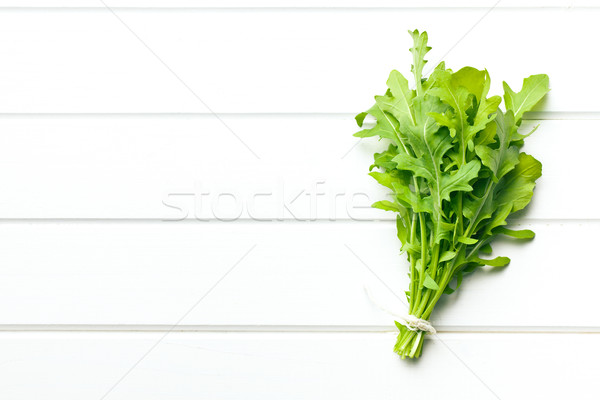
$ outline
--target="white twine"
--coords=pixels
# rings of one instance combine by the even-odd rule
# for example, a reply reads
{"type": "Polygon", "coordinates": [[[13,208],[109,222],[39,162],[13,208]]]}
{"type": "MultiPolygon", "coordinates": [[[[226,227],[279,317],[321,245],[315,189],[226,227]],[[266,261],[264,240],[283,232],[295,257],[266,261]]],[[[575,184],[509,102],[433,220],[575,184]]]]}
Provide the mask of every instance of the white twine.
{"type": "Polygon", "coordinates": [[[410,314],[401,315],[394,312],[390,310],[386,307],[381,305],[378,301],[375,300],[370,289],[365,285],[364,288],[366,294],[370,301],[376,306],[383,311],[398,319],[398,322],[405,326],[409,330],[417,332],[426,332],[432,334],[436,334],[436,330],[430,322],[424,319],[422,319],[410,314]]]}

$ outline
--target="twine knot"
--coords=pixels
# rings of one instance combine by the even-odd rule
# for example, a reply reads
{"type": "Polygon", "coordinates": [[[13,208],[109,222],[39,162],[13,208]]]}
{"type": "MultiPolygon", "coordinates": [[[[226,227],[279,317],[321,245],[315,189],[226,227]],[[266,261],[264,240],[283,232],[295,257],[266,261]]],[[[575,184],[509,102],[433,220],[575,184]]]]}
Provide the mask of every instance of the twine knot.
{"type": "Polygon", "coordinates": [[[408,314],[404,316],[397,316],[404,321],[398,321],[408,329],[412,331],[419,331],[426,332],[432,334],[436,334],[436,330],[430,322],[424,319],[419,318],[413,315],[408,314]]]}
{"type": "Polygon", "coordinates": [[[419,332],[424,332],[432,334],[436,334],[436,330],[430,322],[424,319],[422,319],[410,314],[401,315],[394,312],[383,306],[378,302],[374,299],[369,289],[365,284],[364,289],[369,299],[372,303],[383,311],[399,320],[397,322],[403,325],[408,329],[412,331],[419,332]]]}

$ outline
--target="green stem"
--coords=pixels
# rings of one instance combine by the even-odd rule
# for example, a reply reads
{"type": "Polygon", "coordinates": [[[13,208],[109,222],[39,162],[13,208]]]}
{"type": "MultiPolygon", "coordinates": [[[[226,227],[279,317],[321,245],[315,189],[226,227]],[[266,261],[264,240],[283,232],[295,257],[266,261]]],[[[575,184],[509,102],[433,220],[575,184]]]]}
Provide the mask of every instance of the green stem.
{"type": "MultiPolygon", "coordinates": [[[[413,306],[415,302],[416,288],[414,283],[416,274],[416,261],[414,255],[409,251],[410,267],[410,276],[411,280],[409,289],[410,293],[409,306],[409,313],[411,313],[413,306]]],[[[416,236],[416,213],[413,213],[412,215],[411,234],[410,243],[414,243],[414,240],[416,236]]]]}
{"type": "MultiPolygon", "coordinates": [[[[418,272],[418,280],[417,291],[414,304],[413,305],[413,310],[418,307],[421,297],[424,279],[425,270],[427,259],[427,247],[428,243],[426,231],[426,226],[424,217],[423,213],[419,213],[419,221],[421,240],[421,265],[418,272]]],[[[411,276],[411,283],[415,281],[411,276]]]]}
{"type": "Polygon", "coordinates": [[[414,315],[418,318],[421,318],[422,314],[423,314],[424,310],[428,304],[429,298],[432,292],[432,290],[427,290],[424,294],[419,308],[414,315]]]}
{"type": "Polygon", "coordinates": [[[463,193],[459,191],[458,196],[458,212],[457,216],[458,226],[458,230],[459,236],[462,236],[464,232],[463,223],[463,193]]]}
{"type": "Polygon", "coordinates": [[[441,297],[452,276],[452,275],[447,272],[451,270],[449,267],[444,273],[443,277],[439,284],[440,289],[436,291],[434,298],[430,301],[427,307],[421,314],[420,318],[427,319],[429,318],[437,302],[441,297]]]}

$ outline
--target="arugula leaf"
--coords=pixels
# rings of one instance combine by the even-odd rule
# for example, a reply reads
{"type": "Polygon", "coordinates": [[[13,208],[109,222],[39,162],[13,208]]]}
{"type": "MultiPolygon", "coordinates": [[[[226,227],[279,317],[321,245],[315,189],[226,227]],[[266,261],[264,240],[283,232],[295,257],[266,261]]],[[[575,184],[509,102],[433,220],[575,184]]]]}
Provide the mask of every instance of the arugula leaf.
{"type": "Polygon", "coordinates": [[[542,170],[542,164],[532,156],[524,153],[520,153],[518,158],[519,162],[514,170],[507,174],[505,178],[496,185],[494,199],[496,210],[492,218],[486,225],[486,229],[485,233],[488,234],[496,227],[506,224],[506,219],[510,213],[518,211],[524,208],[531,200],[536,180],[541,176],[542,170]]]}
{"type": "Polygon", "coordinates": [[[420,90],[418,90],[421,86],[421,82],[422,72],[424,66],[427,62],[424,58],[426,53],[430,51],[432,48],[427,46],[428,36],[426,32],[419,34],[418,29],[408,33],[412,36],[414,44],[410,50],[413,55],[413,64],[411,67],[411,71],[415,78],[415,82],[417,83],[417,94],[421,95],[420,90]]]}
{"type": "Polygon", "coordinates": [[[473,260],[481,264],[490,266],[495,267],[503,267],[509,264],[510,260],[508,257],[504,257],[500,256],[493,259],[483,259],[476,257],[473,258],[473,260]]]}
{"type": "MultiPolygon", "coordinates": [[[[370,174],[377,182],[391,191],[391,198],[372,204],[377,208],[396,213],[397,236],[410,264],[410,286],[406,294],[409,301],[409,313],[419,318],[428,319],[441,296],[452,293],[461,285],[464,275],[484,266],[503,267],[510,262],[509,257],[481,258],[479,254],[492,254],[491,241],[500,234],[519,239],[533,239],[534,233],[529,230],[512,230],[505,227],[511,214],[524,208],[531,200],[536,181],[541,175],[541,162],[520,150],[526,137],[534,131],[522,135],[519,129],[524,114],[532,109],[548,92],[548,76],[535,75],[525,79],[521,90],[517,94],[504,82],[504,99],[506,111],[499,109],[502,99],[499,95],[489,97],[490,77],[487,70],[466,67],[454,72],[441,62],[425,80],[422,75],[426,55],[429,50],[427,32],[409,31],[413,39],[411,71],[414,89],[403,74],[395,70],[390,73],[385,94],[375,97],[375,104],[367,111],[356,116],[357,124],[362,127],[365,117],[370,114],[376,121],[374,126],[355,133],[359,137],[378,137],[390,143],[387,149],[375,155],[370,174]],[[454,279],[457,285],[454,289],[449,286],[454,279]]],[[[421,355],[424,335],[397,323],[400,331],[394,350],[403,358],[421,355]]]]}
{"type": "Polygon", "coordinates": [[[411,104],[415,94],[412,90],[409,89],[409,85],[407,79],[402,74],[395,70],[392,70],[388,79],[387,84],[393,97],[385,98],[382,102],[384,105],[386,110],[390,111],[399,122],[405,119],[411,120],[414,125],[414,118],[412,114],[411,104]],[[385,100],[390,100],[386,102],[385,100]]]}
{"type": "Polygon", "coordinates": [[[544,74],[534,75],[524,79],[522,90],[516,94],[505,81],[503,82],[504,92],[505,90],[504,98],[507,110],[513,110],[516,122],[520,121],[524,113],[529,111],[549,92],[549,79],[547,75],[544,74]]]}
{"type": "Polygon", "coordinates": [[[427,274],[425,276],[424,282],[424,286],[428,288],[429,289],[435,290],[439,290],[440,289],[439,287],[433,278],[429,277],[431,276],[427,274]]]}
{"type": "Polygon", "coordinates": [[[535,233],[533,231],[525,229],[526,230],[513,230],[502,227],[499,228],[494,231],[497,233],[506,235],[514,238],[521,239],[532,239],[535,237],[535,233]]]}
{"type": "Polygon", "coordinates": [[[475,150],[482,163],[491,170],[496,181],[514,168],[519,162],[518,158],[519,150],[515,144],[511,146],[511,142],[514,125],[514,120],[511,110],[505,116],[501,110],[497,110],[497,115],[495,122],[497,127],[496,132],[498,140],[498,148],[492,148],[486,145],[476,145],[475,150]]]}

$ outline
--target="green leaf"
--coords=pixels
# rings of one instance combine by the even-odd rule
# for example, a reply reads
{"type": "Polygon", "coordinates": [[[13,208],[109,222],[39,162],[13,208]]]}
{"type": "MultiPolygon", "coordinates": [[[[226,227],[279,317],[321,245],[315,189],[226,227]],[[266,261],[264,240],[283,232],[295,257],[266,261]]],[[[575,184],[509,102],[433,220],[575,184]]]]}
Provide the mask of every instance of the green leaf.
{"type": "Polygon", "coordinates": [[[509,173],[498,185],[496,189],[497,196],[495,197],[497,205],[512,204],[511,213],[525,208],[530,201],[532,196],[536,181],[542,174],[542,164],[532,156],[525,153],[519,153],[519,162],[514,170],[509,173]]]}
{"type": "Polygon", "coordinates": [[[397,215],[396,222],[397,232],[397,236],[400,241],[403,245],[407,243],[407,241],[409,233],[409,224],[403,219],[401,215],[397,215]]]}
{"type": "Polygon", "coordinates": [[[490,244],[488,243],[487,243],[480,248],[480,252],[481,252],[485,254],[491,254],[492,252],[492,248],[490,244]]]}
{"type": "Polygon", "coordinates": [[[409,33],[413,39],[413,47],[409,49],[413,55],[413,63],[411,67],[411,72],[413,72],[416,81],[419,86],[421,83],[422,72],[424,65],[428,62],[424,58],[426,53],[430,51],[432,48],[427,46],[428,36],[426,32],[419,34],[419,30],[409,31],[409,33]]]}
{"type": "Polygon", "coordinates": [[[503,227],[499,227],[494,230],[495,233],[498,233],[506,235],[514,238],[521,239],[532,239],[535,237],[535,233],[532,231],[527,229],[523,230],[511,230],[503,227]]]}
{"type": "Polygon", "coordinates": [[[445,294],[451,294],[454,292],[461,286],[463,278],[463,273],[464,272],[460,271],[456,274],[456,286],[454,289],[452,288],[448,285],[444,291],[445,294]]]}
{"type": "MultiPolygon", "coordinates": [[[[490,125],[495,126],[496,140],[492,143],[483,142],[475,147],[476,154],[480,157],[482,164],[491,171],[493,183],[496,183],[516,167],[519,163],[519,148],[515,145],[511,145],[513,136],[517,134],[517,128],[511,111],[505,114],[498,110],[495,123],[490,125]]],[[[495,221],[491,223],[491,227],[502,225],[504,221],[512,211],[512,207],[502,203],[499,204],[494,197],[498,195],[492,189],[493,185],[489,182],[486,183],[486,191],[478,197],[473,197],[465,200],[464,214],[467,218],[472,219],[473,226],[478,227],[472,231],[477,232],[481,222],[492,217],[492,215],[496,209],[495,221]]],[[[489,234],[492,228],[488,228],[487,233],[489,234]]]]}
{"type": "Polygon", "coordinates": [[[393,169],[396,167],[396,163],[392,162],[393,157],[395,157],[398,153],[398,148],[393,144],[388,145],[388,149],[380,153],[374,153],[374,164],[370,168],[371,171],[374,167],[378,167],[387,170],[393,169]]]}
{"type": "Polygon", "coordinates": [[[497,149],[493,149],[487,146],[479,145],[475,147],[476,154],[480,157],[482,163],[492,171],[494,176],[495,182],[515,167],[518,163],[518,158],[519,150],[514,145],[507,149],[503,148],[497,149]]]}
{"type": "Polygon", "coordinates": [[[401,331],[405,331],[406,329],[406,327],[400,323],[396,321],[394,321],[395,324],[397,328],[401,331]]]}
{"type": "Polygon", "coordinates": [[[460,236],[460,237],[457,238],[457,242],[469,245],[475,244],[478,242],[477,239],[460,236]]]}
{"type": "Polygon", "coordinates": [[[503,82],[504,92],[504,98],[507,110],[513,110],[516,122],[520,121],[524,113],[530,111],[549,91],[549,79],[547,75],[543,74],[533,75],[524,79],[522,88],[520,92],[516,93],[512,90],[506,82],[503,82]]]}
{"type": "Polygon", "coordinates": [[[495,121],[497,127],[496,132],[498,140],[498,148],[493,148],[488,145],[476,145],[475,150],[482,163],[491,170],[496,181],[512,170],[519,162],[518,158],[519,150],[516,146],[510,146],[513,132],[517,132],[514,123],[514,119],[511,112],[503,114],[499,109],[495,121]]]}
{"type": "Polygon", "coordinates": [[[468,147],[472,152],[473,138],[477,133],[486,128],[487,125],[494,120],[495,115],[502,99],[498,96],[486,97],[489,91],[491,81],[487,70],[481,71],[471,67],[466,67],[453,74],[452,80],[455,86],[463,86],[475,97],[476,110],[472,124],[468,124],[464,129],[464,139],[467,143],[468,147]]]}
{"type": "Polygon", "coordinates": [[[452,74],[451,81],[453,88],[464,87],[467,91],[475,96],[479,101],[486,95],[489,88],[489,76],[486,70],[478,70],[478,69],[471,67],[464,67],[452,74]],[[486,77],[488,81],[486,83],[486,77]]]}
{"type": "Polygon", "coordinates": [[[478,145],[485,145],[495,143],[496,129],[496,123],[490,123],[482,130],[475,136],[474,141],[475,147],[478,145]]]}
{"type": "Polygon", "coordinates": [[[510,258],[506,257],[502,257],[500,256],[493,259],[482,259],[477,257],[473,257],[472,260],[477,263],[494,267],[503,267],[509,264],[510,262],[510,258]]]}
{"type": "Polygon", "coordinates": [[[430,75],[423,84],[423,88],[425,92],[428,92],[431,88],[436,86],[438,82],[438,78],[445,73],[446,70],[444,61],[441,61],[435,68],[430,75]]]}
{"type": "Polygon", "coordinates": [[[410,90],[408,82],[402,74],[395,70],[390,73],[387,83],[392,95],[391,97],[386,96],[382,98],[383,109],[390,112],[398,121],[402,121],[406,119],[414,124],[414,119],[411,108],[412,99],[414,98],[414,91],[410,90]]]}
{"type": "Polygon", "coordinates": [[[433,213],[433,204],[431,196],[419,196],[415,193],[411,191],[407,183],[406,185],[394,183],[393,186],[395,196],[397,201],[404,206],[412,208],[414,212],[422,212],[433,213]]]}
{"type": "Polygon", "coordinates": [[[480,168],[480,162],[476,159],[462,166],[456,171],[444,172],[440,169],[445,155],[452,146],[451,139],[437,124],[430,115],[430,110],[440,107],[438,102],[430,96],[425,99],[416,98],[415,102],[420,103],[421,115],[425,114],[422,119],[417,119],[418,125],[408,128],[407,137],[417,157],[406,154],[398,154],[393,160],[397,165],[398,169],[411,171],[416,176],[426,179],[432,195],[434,207],[439,213],[442,209],[442,200],[449,200],[450,193],[458,191],[469,191],[473,189],[468,183],[477,176],[480,168]]]}
{"type": "Polygon", "coordinates": [[[494,202],[496,210],[492,218],[486,225],[486,234],[489,234],[495,228],[499,226],[506,225],[506,219],[510,213],[521,210],[530,202],[535,185],[535,181],[541,176],[542,170],[541,163],[533,157],[524,153],[520,153],[519,158],[519,163],[514,170],[513,170],[502,179],[495,188],[494,197],[494,202]]]}
{"type": "Polygon", "coordinates": [[[382,138],[392,140],[399,147],[401,144],[398,138],[399,127],[399,123],[390,113],[386,113],[382,108],[382,103],[384,106],[386,99],[390,100],[388,96],[376,96],[376,104],[367,111],[367,112],[356,115],[357,124],[361,127],[363,126],[365,116],[368,114],[373,116],[376,121],[375,125],[371,128],[365,129],[355,133],[353,136],[363,138],[377,136],[382,138]]]}
{"type": "Polygon", "coordinates": [[[369,173],[369,175],[373,177],[377,182],[386,187],[390,189],[393,189],[393,184],[399,182],[399,178],[397,176],[393,176],[391,173],[374,171],[369,173]]]}
{"type": "Polygon", "coordinates": [[[521,134],[517,132],[514,132],[511,139],[515,144],[519,144],[520,148],[523,143],[523,139],[527,138],[528,137],[532,134],[539,128],[540,124],[534,126],[529,133],[525,134],[521,134]]]}
{"type": "Polygon", "coordinates": [[[444,102],[449,105],[453,109],[453,113],[447,112],[443,114],[437,113],[432,115],[436,120],[440,124],[448,127],[451,132],[451,136],[456,136],[461,148],[461,156],[467,146],[468,139],[464,135],[467,126],[469,125],[467,120],[468,116],[466,112],[468,108],[472,105],[472,100],[469,91],[463,86],[458,86],[457,82],[453,80],[453,76],[447,69],[444,74],[440,73],[438,80],[437,86],[430,89],[429,93],[440,98],[444,102]]]}
{"type": "Polygon", "coordinates": [[[453,251],[444,251],[446,252],[442,253],[439,259],[439,263],[451,260],[456,257],[457,253],[453,251]]]}
{"type": "Polygon", "coordinates": [[[450,193],[458,191],[467,192],[472,190],[472,186],[468,183],[476,178],[480,169],[480,162],[477,160],[473,160],[459,168],[458,172],[442,174],[442,181],[439,189],[441,198],[450,201],[450,193]]]}
{"type": "Polygon", "coordinates": [[[457,274],[457,280],[456,289],[457,289],[461,286],[463,278],[463,274],[460,270],[457,274]]]}
{"type": "Polygon", "coordinates": [[[448,128],[452,137],[456,137],[459,146],[456,163],[464,163],[467,156],[467,150],[473,151],[475,144],[475,136],[494,120],[495,114],[501,101],[500,96],[487,97],[490,85],[489,73],[485,70],[481,71],[471,67],[466,67],[454,73],[447,71],[439,72],[436,77],[436,84],[432,86],[429,92],[438,97],[451,106],[452,111],[447,111],[442,114],[432,114],[437,123],[448,128]]]}
{"type": "Polygon", "coordinates": [[[363,126],[364,120],[368,114],[368,112],[363,112],[356,115],[355,118],[356,121],[358,126],[361,127],[363,126]]]}
{"type": "Polygon", "coordinates": [[[390,211],[399,212],[401,211],[399,206],[398,205],[387,200],[384,200],[373,203],[371,207],[381,209],[386,211],[390,211]]]}
{"type": "Polygon", "coordinates": [[[425,278],[423,284],[426,288],[433,290],[437,290],[436,291],[440,289],[438,285],[435,281],[429,274],[425,274],[425,278]]]}

